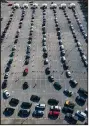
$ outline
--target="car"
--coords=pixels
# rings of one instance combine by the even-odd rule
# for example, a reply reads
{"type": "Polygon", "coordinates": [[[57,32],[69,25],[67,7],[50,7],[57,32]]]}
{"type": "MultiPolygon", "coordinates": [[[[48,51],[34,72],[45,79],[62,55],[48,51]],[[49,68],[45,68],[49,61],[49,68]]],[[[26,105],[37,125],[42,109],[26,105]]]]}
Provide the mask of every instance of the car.
{"type": "Polygon", "coordinates": [[[6,72],[4,78],[5,79],[7,79],[9,75],[9,72],[6,72]]]}
{"type": "Polygon", "coordinates": [[[69,107],[63,107],[62,110],[64,113],[71,113],[72,114],[74,110],[75,109],[73,109],[69,107]]]}
{"type": "Polygon", "coordinates": [[[5,109],[3,113],[5,116],[12,116],[14,113],[15,109],[10,107],[9,107],[5,108],[5,109]]]}
{"type": "Polygon", "coordinates": [[[50,73],[50,68],[48,66],[45,70],[45,72],[48,76],[50,73]]]}
{"type": "Polygon", "coordinates": [[[28,65],[29,63],[29,59],[26,59],[25,61],[25,65],[28,65]]]}
{"type": "Polygon", "coordinates": [[[70,9],[72,9],[76,7],[75,3],[70,3],[69,8],[70,9]]]}
{"type": "Polygon", "coordinates": [[[66,70],[66,75],[69,79],[71,76],[71,72],[68,70],[66,70]]]}
{"type": "Polygon", "coordinates": [[[29,116],[30,114],[30,110],[20,109],[18,113],[18,116],[24,118],[29,116]]]}
{"type": "Polygon", "coordinates": [[[15,98],[11,98],[10,102],[9,100],[9,105],[13,107],[15,107],[19,104],[19,100],[15,98]]]}
{"type": "Polygon", "coordinates": [[[64,106],[71,107],[69,108],[74,108],[75,107],[75,103],[71,102],[73,101],[66,100],[64,104],[64,106]]]}
{"type": "Polygon", "coordinates": [[[26,56],[26,59],[29,59],[30,57],[28,53],[26,56]]]}
{"type": "Polygon", "coordinates": [[[67,62],[64,62],[63,65],[64,70],[67,70],[69,67],[67,62]]]}
{"type": "Polygon", "coordinates": [[[26,3],[25,2],[22,6],[22,7],[27,9],[28,7],[29,9],[29,5],[26,3]]]}
{"type": "Polygon", "coordinates": [[[24,82],[23,87],[23,89],[27,89],[29,86],[28,87],[28,82],[24,82]]]}
{"type": "Polygon", "coordinates": [[[86,99],[84,97],[78,96],[77,95],[76,100],[77,100],[81,102],[81,103],[85,103],[86,101],[86,99]]]}
{"type": "Polygon", "coordinates": [[[58,105],[59,101],[55,99],[52,98],[48,100],[48,104],[51,105],[58,105]]]}
{"type": "Polygon", "coordinates": [[[58,83],[60,82],[54,82],[54,87],[59,90],[63,87],[58,83]]]}
{"type": "Polygon", "coordinates": [[[48,57],[48,53],[46,52],[43,53],[43,58],[47,58],[48,57]]]}
{"type": "Polygon", "coordinates": [[[79,117],[85,119],[86,118],[86,114],[84,112],[77,110],[77,112],[75,114],[79,117]]]}
{"type": "Polygon", "coordinates": [[[48,4],[44,3],[41,5],[41,9],[47,9],[47,5],[48,4]]]}
{"type": "Polygon", "coordinates": [[[78,83],[75,79],[71,78],[69,82],[71,85],[72,86],[74,87],[78,85],[78,83]]]}
{"type": "Polygon", "coordinates": [[[64,50],[64,45],[60,45],[60,50],[64,50]]]}
{"type": "Polygon", "coordinates": [[[12,7],[12,8],[16,8],[16,9],[20,8],[20,7],[19,3],[14,3],[12,7]]]}
{"type": "Polygon", "coordinates": [[[4,80],[2,84],[2,89],[6,88],[7,86],[7,80],[4,80]]]}
{"type": "Polygon", "coordinates": [[[10,92],[9,94],[8,90],[4,90],[4,92],[3,93],[6,98],[9,98],[10,96],[10,92]]]}
{"type": "Polygon", "coordinates": [[[44,115],[44,111],[35,110],[32,115],[35,116],[43,116],[44,115]]]}
{"type": "Polygon", "coordinates": [[[62,62],[64,63],[66,60],[65,56],[62,56],[61,59],[62,62]]]}
{"type": "Polygon", "coordinates": [[[33,103],[26,102],[22,102],[21,107],[23,109],[27,109],[31,108],[32,104],[33,103]]]}
{"type": "Polygon", "coordinates": [[[42,109],[43,111],[46,107],[46,105],[44,104],[38,104],[34,107],[37,109],[42,109]]]}
{"type": "Polygon", "coordinates": [[[84,114],[85,112],[87,116],[88,114],[88,109],[87,106],[84,112],[84,114]]]}
{"type": "Polygon", "coordinates": [[[58,111],[49,111],[48,115],[51,116],[59,116],[60,112],[58,111]]]}
{"type": "Polygon", "coordinates": [[[49,82],[54,82],[54,77],[51,75],[49,76],[48,77],[49,82]]]}
{"type": "Polygon", "coordinates": [[[72,96],[73,94],[73,92],[67,89],[65,89],[64,92],[66,94],[69,96],[72,96]]]}
{"type": "Polygon", "coordinates": [[[87,59],[85,55],[82,55],[82,60],[84,61],[88,60],[87,59]]]}
{"type": "Polygon", "coordinates": [[[10,68],[10,66],[7,66],[5,70],[5,72],[9,72],[10,68]]]}
{"type": "Polygon", "coordinates": [[[65,9],[66,7],[66,3],[62,3],[60,9],[65,9]]]}
{"type": "Polygon", "coordinates": [[[28,68],[25,68],[24,73],[26,76],[28,73],[28,68]]]}
{"type": "Polygon", "coordinates": [[[48,64],[48,60],[47,57],[44,61],[44,65],[47,65],[48,64]]]}
{"type": "Polygon", "coordinates": [[[33,3],[32,7],[30,8],[33,9],[37,9],[38,8],[38,4],[37,3],[33,3]]]}
{"type": "Polygon", "coordinates": [[[88,91],[84,90],[83,88],[79,88],[78,92],[83,94],[84,95],[88,97],[88,91]]]}
{"type": "Polygon", "coordinates": [[[72,113],[68,113],[65,115],[65,119],[67,119],[70,124],[76,124],[78,120],[78,117],[74,115],[70,114],[72,113]]]}
{"type": "Polygon", "coordinates": [[[37,101],[37,103],[40,99],[40,97],[36,95],[32,95],[30,99],[32,101],[37,101]]]}
{"type": "Polygon", "coordinates": [[[11,64],[13,62],[13,58],[11,58],[8,63],[9,64],[11,64]]]}
{"type": "Polygon", "coordinates": [[[61,107],[59,106],[50,106],[50,110],[53,111],[61,111],[61,107]]]}
{"type": "Polygon", "coordinates": [[[50,9],[52,9],[57,8],[57,4],[56,3],[52,3],[50,7],[50,9]]]}
{"type": "Polygon", "coordinates": [[[62,50],[61,52],[61,56],[65,56],[65,50],[62,50]]]}
{"type": "Polygon", "coordinates": [[[43,52],[47,52],[47,47],[45,46],[43,46],[43,52]]]}

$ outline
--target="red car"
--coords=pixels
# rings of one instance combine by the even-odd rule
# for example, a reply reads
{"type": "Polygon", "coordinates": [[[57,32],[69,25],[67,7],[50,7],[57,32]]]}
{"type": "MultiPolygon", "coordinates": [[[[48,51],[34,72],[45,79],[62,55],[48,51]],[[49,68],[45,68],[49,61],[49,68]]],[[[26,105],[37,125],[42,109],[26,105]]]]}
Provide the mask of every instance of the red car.
{"type": "Polygon", "coordinates": [[[24,72],[27,74],[28,74],[28,68],[25,68],[24,72]]]}
{"type": "Polygon", "coordinates": [[[60,112],[58,111],[49,111],[49,116],[59,116],[60,112]]]}
{"type": "Polygon", "coordinates": [[[8,6],[12,6],[12,3],[8,3],[8,6]]]}

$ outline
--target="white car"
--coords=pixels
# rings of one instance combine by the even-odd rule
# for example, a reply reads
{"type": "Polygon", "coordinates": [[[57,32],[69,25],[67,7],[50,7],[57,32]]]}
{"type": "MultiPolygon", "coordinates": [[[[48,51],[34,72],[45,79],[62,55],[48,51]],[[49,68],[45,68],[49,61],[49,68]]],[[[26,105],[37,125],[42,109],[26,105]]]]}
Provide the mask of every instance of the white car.
{"type": "Polygon", "coordinates": [[[68,70],[66,70],[66,73],[67,77],[71,77],[71,72],[68,70]]]}
{"type": "Polygon", "coordinates": [[[46,9],[47,8],[47,4],[45,3],[43,3],[41,7],[46,9]]]}
{"type": "Polygon", "coordinates": [[[50,108],[51,110],[55,110],[60,111],[61,109],[61,107],[59,106],[51,106],[50,108]]]}
{"type": "Polygon", "coordinates": [[[75,3],[71,3],[69,6],[70,10],[71,9],[76,7],[75,3]]]}
{"type": "Polygon", "coordinates": [[[66,8],[66,4],[64,3],[61,4],[61,9],[62,9],[66,8]]]}
{"type": "Polygon", "coordinates": [[[20,8],[20,7],[19,3],[16,3],[12,5],[14,6],[12,7],[16,8],[20,8]]]}
{"type": "Polygon", "coordinates": [[[64,50],[64,45],[60,45],[60,50],[64,50]]]}
{"type": "Polygon", "coordinates": [[[83,55],[82,58],[85,62],[87,59],[85,55],[83,55]]]}
{"type": "Polygon", "coordinates": [[[62,62],[65,62],[66,60],[65,56],[62,56],[61,59],[62,62]]]}
{"type": "Polygon", "coordinates": [[[37,3],[33,3],[32,8],[36,9],[37,7],[38,9],[38,4],[37,3]]]}
{"type": "Polygon", "coordinates": [[[53,8],[57,8],[57,4],[56,3],[52,3],[54,4],[51,4],[50,8],[53,9],[53,8]]]}
{"type": "Polygon", "coordinates": [[[6,97],[9,98],[10,97],[10,93],[6,90],[3,92],[6,97]]]}
{"type": "Polygon", "coordinates": [[[41,109],[45,109],[46,105],[44,104],[38,104],[37,103],[36,108],[41,109]]]}
{"type": "Polygon", "coordinates": [[[86,114],[84,112],[77,110],[76,114],[80,117],[85,118],[86,118],[86,114]]]}
{"type": "Polygon", "coordinates": [[[26,3],[24,3],[22,7],[25,8],[29,8],[29,5],[26,3]]]}

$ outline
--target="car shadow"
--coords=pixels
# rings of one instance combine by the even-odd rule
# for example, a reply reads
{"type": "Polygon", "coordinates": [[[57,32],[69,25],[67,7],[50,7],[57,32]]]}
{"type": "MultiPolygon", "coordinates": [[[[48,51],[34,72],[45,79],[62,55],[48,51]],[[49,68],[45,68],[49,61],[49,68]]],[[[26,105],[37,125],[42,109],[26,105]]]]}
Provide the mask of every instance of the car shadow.
{"type": "Polygon", "coordinates": [[[40,118],[44,116],[41,115],[36,115],[33,113],[32,112],[32,117],[36,118],[40,118]]]}
{"type": "Polygon", "coordinates": [[[59,117],[57,116],[52,116],[48,114],[48,118],[52,120],[55,120],[59,117]]]}

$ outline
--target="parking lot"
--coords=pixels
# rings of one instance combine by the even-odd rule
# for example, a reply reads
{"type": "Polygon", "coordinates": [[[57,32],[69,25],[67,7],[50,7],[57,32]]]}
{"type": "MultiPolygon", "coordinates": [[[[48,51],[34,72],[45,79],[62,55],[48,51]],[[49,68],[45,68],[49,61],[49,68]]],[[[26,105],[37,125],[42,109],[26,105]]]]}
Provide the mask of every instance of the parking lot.
{"type": "MultiPolygon", "coordinates": [[[[60,46],[59,46],[57,34],[55,26],[54,17],[53,11],[50,9],[51,1],[46,1],[47,5],[46,14],[46,39],[48,54],[49,66],[51,71],[51,75],[53,75],[55,81],[60,83],[62,87],[59,91],[54,88],[53,83],[48,82],[48,75],[45,74],[45,70],[47,67],[47,65],[44,65],[42,42],[42,21],[43,16],[42,11],[39,7],[45,2],[41,1],[33,1],[37,3],[38,3],[38,7],[35,12],[34,21],[32,40],[31,47],[29,64],[28,65],[24,65],[25,58],[26,54],[27,45],[29,34],[31,23],[31,17],[32,11],[30,8],[31,6],[29,2],[25,2],[29,4],[29,8],[25,10],[26,16],[25,14],[20,32],[16,46],[15,54],[13,60],[10,71],[9,72],[8,83],[6,88],[10,94],[11,95],[8,99],[4,99],[3,96],[3,91],[6,89],[1,89],[1,123],[4,124],[68,124],[68,122],[64,119],[65,115],[61,112],[60,111],[60,115],[56,120],[52,120],[48,118],[48,114],[50,109],[50,105],[47,104],[48,99],[53,98],[58,100],[59,102],[59,106],[63,107],[66,100],[68,100],[73,101],[76,105],[74,109],[74,114],[75,114],[77,110],[83,111],[86,109],[87,105],[87,99],[86,102],[83,106],[78,105],[75,100],[78,95],[77,91],[81,87],[85,89],[87,91],[88,87],[87,82],[88,84],[87,74],[87,70],[82,61],[77,47],[65,16],[64,15],[63,10],[59,9],[59,7],[64,1],[55,1],[56,5],[58,6],[56,10],[57,12],[57,17],[60,28],[63,44],[65,48],[66,53],[65,56],[69,66],[69,69],[71,73],[73,78],[75,78],[78,83],[78,85],[74,88],[71,87],[69,83],[70,78],[67,78],[61,61],[60,50],[60,46]],[[46,108],[44,112],[44,116],[41,118],[36,118],[32,117],[32,114],[35,109],[36,102],[32,102],[30,99],[32,94],[33,95],[37,95],[41,98],[39,102],[39,103],[43,103],[46,104],[46,108]],[[32,104],[31,111],[30,115],[26,118],[19,118],[18,113],[21,108],[20,106],[22,102],[31,102],[32,104]],[[13,115],[9,117],[5,117],[3,113],[6,107],[10,107],[9,102],[11,98],[15,98],[19,100],[20,101],[18,105],[19,106],[14,107],[15,111],[13,115]],[[69,97],[68,97],[63,93],[64,89],[67,89],[73,91],[73,96],[69,97]],[[25,81],[27,81],[29,86],[27,90],[23,90],[22,86],[25,81]],[[23,72],[25,68],[28,68],[28,72],[27,76],[23,76],[23,72]]],[[[1,45],[1,87],[4,80],[5,71],[6,65],[10,58],[9,55],[11,54],[11,50],[14,44],[14,41],[17,29],[20,21],[21,15],[22,10],[20,8],[15,10],[15,12],[13,16],[12,21],[7,31],[4,39],[1,45]]],[[[66,10],[67,13],[70,18],[75,30],[77,37],[86,56],[87,58],[87,45],[88,45],[85,41],[83,36],[80,31],[79,27],[73,14],[72,10],[67,7],[66,10]]],[[[12,11],[11,7],[6,5],[8,4],[6,3],[2,3],[1,10],[1,17],[3,17],[3,20],[1,22],[1,34],[4,29],[7,22],[12,11]]],[[[83,25],[86,33],[87,33],[87,25],[80,9],[80,4],[79,6],[78,1],[74,1],[72,2],[76,4],[76,11],[78,15],[78,17],[83,25]]],[[[84,122],[79,121],[78,120],[77,124],[85,124],[83,123],[88,119],[86,118],[84,122]]],[[[65,2],[67,6],[73,1],[65,1],[65,2]]],[[[19,1],[18,3],[22,6],[23,2],[25,1],[19,1]]]]}

